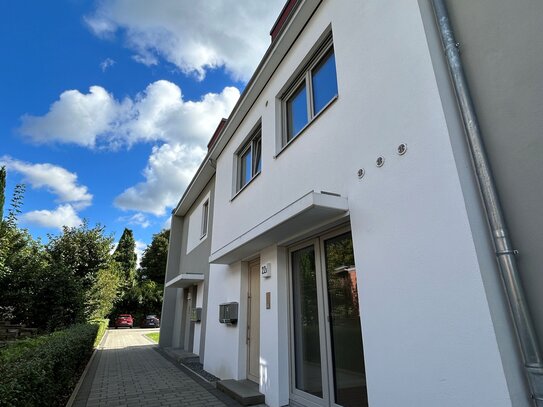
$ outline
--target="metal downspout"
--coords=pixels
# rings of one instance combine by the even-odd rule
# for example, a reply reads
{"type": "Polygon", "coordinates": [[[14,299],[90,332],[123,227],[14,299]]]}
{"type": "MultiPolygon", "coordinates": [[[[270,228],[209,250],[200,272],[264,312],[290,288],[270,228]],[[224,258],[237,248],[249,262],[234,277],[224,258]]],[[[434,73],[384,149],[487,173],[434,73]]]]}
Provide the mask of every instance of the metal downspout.
{"type": "Polygon", "coordinates": [[[515,256],[516,252],[512,247],[486,153],[484,147],[481,132],[473,103],[463,68],[457,44],[455,40],[446,5],[444,0],[432,0],[434,10],[451,77],[454,87],[465,130],[472,159],[484,205],[487,219],[491,232],[497,259],[502,277],[523,358],[532,397],[538,407],[543,407],[543,364],[532,320],[529,314],[523,289],[521,285],[515,256]]]}

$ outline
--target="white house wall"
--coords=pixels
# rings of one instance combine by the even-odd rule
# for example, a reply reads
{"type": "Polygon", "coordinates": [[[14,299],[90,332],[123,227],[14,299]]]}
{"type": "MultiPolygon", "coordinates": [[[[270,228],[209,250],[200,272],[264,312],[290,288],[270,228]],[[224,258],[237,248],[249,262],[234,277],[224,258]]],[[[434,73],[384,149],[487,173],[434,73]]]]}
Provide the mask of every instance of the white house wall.
{"type": "Polygon", "coordinates": [[[284,318],[288,313],[288,299],[289,295],[286,268],[286,251],[274,245],[263,250],[260,254],[260,264],[272,263],[271,278],[261,279],[260,290],[260,372],[261,379],[260,390],[266,396],[266,403],[271,406],[280,406],[289,404],[289,396],[289,353],[281,351],[288,348],[288,318],[284,318]],[[266,309],[266,295],[268,291],[271,297],[270,309],[266,309]]]}
{"type": "MultiPolygon", "coordinates": [[[[372,1],[342,3],[324,1],[289,52],[217,161],[212,253],[311,190],[335,192],[348,198],[358,278],[369,402],[372,406],[418,405],[427,406],[512,406],[484,289],[463,195],[417,1],[372,1]],[[332,24],[339,93],[339,98],[276,158],[277,96],[324,31],[332,24]],[[259,119],[262,123],[262,173],[232,201],[234,154],[259,119]],[[395,153],[399,143],[408,143],[407,155],[400,157],[395,153]],[[385,165],[378,169],[374,162],[379,155],[385,158],[385,165]],[[356,177],[359,167],[367,170],[364,179],[356,177]]],[[[244,315],[243,262],[228,266],[212,265],[210,271],[205,369],[222,378],[244,378],[244,315]],[[240,301],[240,319],[236,327],[218,323],[218,305],[230,301],[240,301]]],[[[273,278],[260,284],[262,302],[266,291],[271,291],[272,309],[267,311],[261,302],[261,364],[267,369],[260,386],[270,407],[288,403],[288,354],[287,309],[273,306],[286,303],[286,260],[284,249],[271,247],[256,255],[272,264],[273,278]]]]}
{"type": "MultiPolygon", "coordinates": [[[[240,342],[246,338],[242,338],[239,327],[244,327],[247,319],[242,317],[235,326],[219,323],[219,305],[228,302],[240,302],[242,278],[241,264],[239,262],[230,266],[216,265],[211,264],[209,282],[205,346],[206,351],[204,361],[204,369],[220,378],[232,378],[237,379],[241,378],[239,361],[240,355],[244,354],[242,349],[240,352],[240,342]]],[[[240,307],[240,317],[244,315],[240,307]]],[[[244,334],[244,328],[240,329],[244,334]]]]}

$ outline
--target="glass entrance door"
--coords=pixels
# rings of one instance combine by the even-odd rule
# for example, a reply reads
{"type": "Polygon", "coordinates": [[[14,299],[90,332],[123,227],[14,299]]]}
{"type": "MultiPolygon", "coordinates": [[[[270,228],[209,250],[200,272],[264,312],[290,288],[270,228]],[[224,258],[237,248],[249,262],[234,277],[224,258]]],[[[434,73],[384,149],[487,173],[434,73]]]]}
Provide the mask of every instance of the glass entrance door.
{"type": "Polygon", "coordinates": [[[357,288],[357,279],[351,234],[347,232],[339,235],[325,237],[295,248],[290,253],[292,292],[292,336],[293,370],[292,396],[296,401],[311,405],[358,407],[368,406],[367,399],[364,363],[357,288]]]}

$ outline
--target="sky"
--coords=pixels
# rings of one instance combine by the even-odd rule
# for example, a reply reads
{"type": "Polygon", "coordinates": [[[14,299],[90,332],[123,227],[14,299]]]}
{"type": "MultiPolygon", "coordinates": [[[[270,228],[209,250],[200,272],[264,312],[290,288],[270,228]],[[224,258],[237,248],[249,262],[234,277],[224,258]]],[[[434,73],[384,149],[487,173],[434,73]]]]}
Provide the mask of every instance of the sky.
{"type": "Polygon", "coordinates": [[[100,223],[117,242],[126,226],[133,230],[139,251],[150,243],[153,235],[169,225],[169,217],[206,153],[206,146],[221,118],[228,117],[243,89],[270,43],[269,31],[281,10],[285,0],[207,0],[199,2],[184,0],[57,0],[53,1],[19,0],[0,3],[0,165],[5,165],[8,172],[6,193],[8,201],[16,184],[23,183],[26,189],[19,225],[46,242],[48,234],[59,234],[63,226],[78,226],[85,218],[91,227],[100,223]]]}

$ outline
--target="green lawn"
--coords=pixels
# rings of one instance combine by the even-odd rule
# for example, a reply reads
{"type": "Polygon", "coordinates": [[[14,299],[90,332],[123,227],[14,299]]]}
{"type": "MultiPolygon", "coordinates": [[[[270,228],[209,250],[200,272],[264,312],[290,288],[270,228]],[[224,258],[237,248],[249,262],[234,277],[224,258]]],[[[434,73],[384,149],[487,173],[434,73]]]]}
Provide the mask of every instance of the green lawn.
{"type": "Polygon", "coordinates": [[[160,332],[155,332],[153,333],[146,334],[144,335],[153,341],[157,343],[158,343],[159,339],[160,332]]]}

